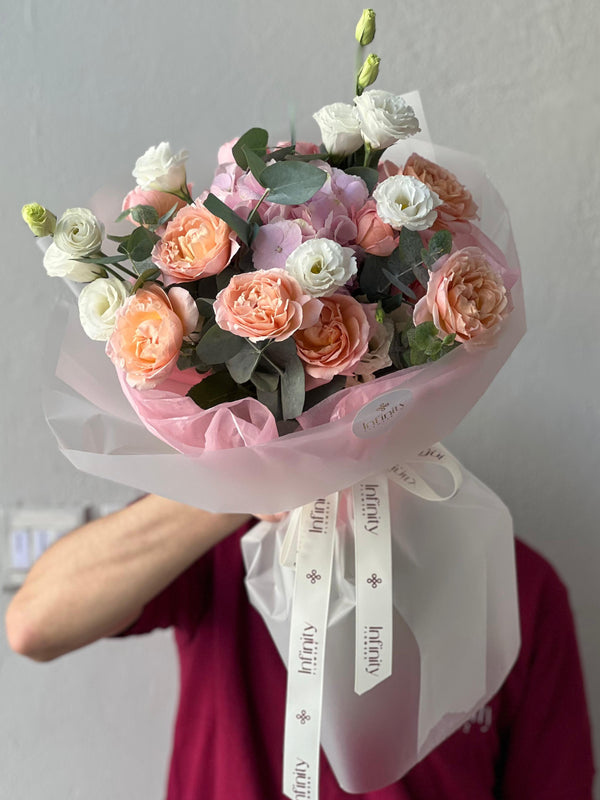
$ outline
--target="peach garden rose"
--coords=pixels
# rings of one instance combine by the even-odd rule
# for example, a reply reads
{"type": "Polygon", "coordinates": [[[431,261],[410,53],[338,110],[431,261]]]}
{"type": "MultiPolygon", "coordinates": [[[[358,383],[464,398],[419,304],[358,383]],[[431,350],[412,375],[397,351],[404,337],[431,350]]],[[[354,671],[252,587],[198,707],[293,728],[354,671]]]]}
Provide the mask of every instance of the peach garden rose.
{"type": "Polygon", "coordinates": [[[114,330],[106,345],[106,352],[117,368],[125,371],[127,383],[137,389],[153,389],[167,378],[177,361],[184,336],[189,335],[196,327],[198,320],[198,311],[190,293],[180,287],[173,288],[169,295],[154,283],[141,288],[125,302],[118,313],[114,330]]]}
{"type": "Polygon", "coordinates": [[[169,221],[161,241],[157,242],[152,252],[152,259],[166,277],[168,283],[191,281],[220,273],[227,265],[239,246],[235,241],[230,228],[225,222],[208,211],[199,199],[194,204],[185,206],[169,221]]]}
{"type": "Polygon", "coordinates": [[[370,334],[369,321],[362,305],[350,295],[342,294],[336,294],[321,299],[323,306],[319,319],[316,324],[298,332],[294,336],[299,356],[305,364],[305,372],[311,377],[327,381],[338,375],[352,375],[354,367],[367,351],[370,334]]]}
{"type": "Polygon", "coordinates": [[[228,286],[217,295],[214,305],[216,323],[223,329],[256,342],[266,339],[281,341],[287,339],[299,329],[313,324],[317,321],[322,305],[321,301],[311,297],[304,292],[297,280],[282,269],[274,268],[267,270],[258,270],[233,276],[228,286]]]}
{"type": "Polygon", "coordinates": [[[468,220],[476,217],[478,208],[469,191],[461,184],[453,173],[414,152],[407,160],[403,169],[403,173],[414,177],[425,184],[438,195],[442,203],[437,209],[438,217],[432,228],[444,227],[444,222],[455,220],[468,220]]]}
{"type": "Polygon", "coordinates": [[[482,344],[488,343],[499,327],[509,310],[509,298],[500,273],[500,267],[478,247],[468,247],[441,258],[433,268],[429,281],[426,294],[415,306],[413,317],[414,324],[418,325],[426,321],[433,321],[440,332],[441,338],[449,334],[456,334],[456,341],[461,343],[482,344]]]}

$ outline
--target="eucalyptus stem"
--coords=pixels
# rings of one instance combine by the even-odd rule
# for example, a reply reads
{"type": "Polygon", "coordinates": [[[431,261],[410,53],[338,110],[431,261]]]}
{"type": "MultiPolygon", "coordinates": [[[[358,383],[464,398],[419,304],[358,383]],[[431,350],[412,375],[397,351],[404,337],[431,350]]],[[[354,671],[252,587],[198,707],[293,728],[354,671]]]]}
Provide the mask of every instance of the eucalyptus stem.
{"type": "Polygon", "coordinates": [[[268,187],[260,198],[255,206],[251,211],[247,219],[247,223],[251,224],[254,220],[257,214],[259,208],[262,203],[271,191],[268,187]]]}

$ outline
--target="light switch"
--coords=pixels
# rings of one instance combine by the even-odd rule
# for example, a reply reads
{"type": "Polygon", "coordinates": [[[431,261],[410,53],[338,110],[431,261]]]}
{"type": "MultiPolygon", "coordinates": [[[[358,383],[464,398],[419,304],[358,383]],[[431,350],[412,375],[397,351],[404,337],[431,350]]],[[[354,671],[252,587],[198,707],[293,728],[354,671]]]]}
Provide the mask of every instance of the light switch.
{"type": "Polygon", "coordinates": [[[4,548],[2,584],[5,589],[10,590],[18,588],[24,581],[27,573],[37,559],[61,536],[83,524],[86,519],[86,511],[85,507],[75,508],[19,508],[6,510],[3,515],[6,546],[4,548]]]}

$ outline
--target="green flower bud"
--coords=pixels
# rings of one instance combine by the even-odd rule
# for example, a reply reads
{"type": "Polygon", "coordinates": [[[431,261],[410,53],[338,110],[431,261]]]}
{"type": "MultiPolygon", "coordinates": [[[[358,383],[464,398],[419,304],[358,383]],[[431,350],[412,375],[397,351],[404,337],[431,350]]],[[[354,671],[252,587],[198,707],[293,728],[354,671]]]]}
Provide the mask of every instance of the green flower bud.
{"type": "Polygon", "coordinates": [[[42,237],[53,235],[56,224],[56,216],[47,209],[36,203],[31,203],[23,206],[22,211],[22,215],[23,219],[27,224],[35,236],[42,237]]]}
{"type": "Polygon", "coordinates": [[[364,62],[357,76],[357,93],[359,94],[370,85],[374,83],[378,76],[379,71],[380,57],[374,54],[370,54],[364,62]]]}
{"type": "Polygon", "coordinates": [[[369,45],[374,39],[376,29],[375,22],[375,13],[373,9],[364,9],[360,19],[356,27],[355,35],[356,39],[361,46],[369,45]]]}

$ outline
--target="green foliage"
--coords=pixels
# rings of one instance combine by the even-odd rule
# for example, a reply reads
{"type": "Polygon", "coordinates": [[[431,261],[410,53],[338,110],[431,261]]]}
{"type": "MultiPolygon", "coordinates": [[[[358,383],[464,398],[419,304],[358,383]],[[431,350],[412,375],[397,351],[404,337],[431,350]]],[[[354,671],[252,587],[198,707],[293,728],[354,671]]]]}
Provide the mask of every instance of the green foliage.
{"type": "Polygon", "coordinates": [[[452,244],[452,236],[449,230],[439,230],[434,234],[429,243],[429,247],[425,254],[424,259],[426,265],[430,268],[442,256],[451,252],[452,244]]]}
{"type": "Polygon", "coordinates": [[[204,363],[212,365],[222,364],[233,358],[246,345],[246,340],[242,337],[224,330],[215,324],[210,326],[197,344],[196,351],[198,356],[204,363]]]}
{"type": "Polygon", "coordinates": [[[226,360],[226,366],[233,379],[238,383],[244,383],[250,380],[256,368],[261,357],[261,349],[253,344],[247,339],[242,339],[242,347],[233,356],[226,360]]]}
{"type": "Polygon", "coordinates": [[[198,384],[194,386],[187,392],[187,396],[191,398],[197,405],[204,409],[208,409],[222,403],[231,402],[251,396],[248,390],[234,381],[228,371],[224,370],[215,373],[205,378],[198,384]]]}
{"type": "Polygon", "coordinates": [[[249,168],[247,157],[247,151],[251,151],[261,158],[265,155],[268,141],[268,132],[261,128],[251,128],[242,135],[232,149],[233,156],[237,164],[245,171],[249,168]]]}
{"type": "Polygon", "coordinates": [[[251,229],[247,222],[238,215],[212,193],[209,193],[204,201],[204,205],[210,212],[224,221],[240,238],[248,246],[251,240],[251,229]]]}
{"type": "Polygon", "coordinates": [[[415,327],[408,328],[403,335],[403,343],[409,350],[407,362],[411,366],[418,365],[437,360],[448,352],[456,347],[455,334],[448,335],[442,338],[439,337],[439,332],[435,325],[432,321],[426,321],[415,327]]]}
{"type": "Polygon", "coordinates": [[[296,205],[306,202],[312,198],[325,182],[327,175],[324,171],[310,164],[295,160],[277,162],[266,167],[260,177],[260,181],[263,186],[270,189],[269,202],[287,205],[296,205]]]}

